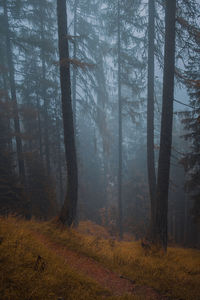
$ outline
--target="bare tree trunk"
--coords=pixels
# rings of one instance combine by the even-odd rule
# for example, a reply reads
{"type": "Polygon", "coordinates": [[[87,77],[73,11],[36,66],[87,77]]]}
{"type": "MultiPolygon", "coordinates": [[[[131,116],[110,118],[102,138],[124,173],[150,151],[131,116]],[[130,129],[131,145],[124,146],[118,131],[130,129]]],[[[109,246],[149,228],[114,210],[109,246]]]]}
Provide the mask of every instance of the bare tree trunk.
{"type": "Polygon", "coordinates": [[[61,151],[61,140],[60,136],[59,121],[57,117],[56,122],[56,132],[58,140],[57,139],[58,153],[58,164],[59,180],[59,195],[60,205],[62,205],[63,201],[63,190],[64,192],[63,183],[63,179],[62,168],[61,151]]]}
{"type": "Polygon", "coordinates": [[[188,205],[188,198],[185,194],[184,203],[184,245],[185,247],[188,243],[188,230],[189,226],[188,217],[188,210],[189,212],[188,205]]]}
{"type": "Polygon", "coordinates": [[[167,0],[166,5],[165,28],[166,28],[165,39],[164,67],[163,88],[163,98],[162,113],[161,128],[160,149],[159,156],[158,175],[156,193],[156,207],[155,230],[155,243],[165,251],[167,250],[168,232],[167,228],[168,210],[168,192],[169,186],[170,164],[172,137],[173,111],[174,85],[175,52],[175,27],[176,5],[176,0],[167,0]]]}
{"type": "MultiPolygon", "coordinates": [[[[155,164],[154,151],[154,49],[155,27],[155,0],[149,0],[149,13],[148,36],[148,81],[147,104],[147,158],[148,174],[149,190],[151,206],[151,219],[150,230],[152,231],[154,227],[155,217],[155,202],[156,180],[155,164]]],[[[151,236],[153,233],[151,231],[151,236]]]]}
{"type": "MultiPolygon", "coordinates": [[[[50,161],[50,157],[49,140],[49,130],[48,126],[49,121],[48,114],[48,102],[46,90],[46,82],[45,84],[46,78],[46,72],[45,53],[42,45],[41,52],[42,70],[42,78],[43,82],[42,87],[42,95],[44,103],[43,108],[44,106],[44,140],[45,152],[45,156],[47,172],[49,175],[51,171],[50,161]]],[[[43,42],[44,40],[44,26],[42,18],[41,20],[41,38],[43,42]]]]}
{"type": "Polygon", "coordinates": [[[16,94],[16,87],[15,82],[14,67],[12,51],[11,41],[9,25],[8,14],[7,5],[7,1],[3,0],[4,14],[6,33],[6,37],[7,57],[7,61],[9,73],[10,88],[11,94],[11,99],[13,103],[14,113],[14,119],[15,137],[16,141],[17,155],[19,172],[22,182],[26,183],[25,182],[25,169],[23,156],[22,147],[20,124],[18,109],[17,99],[16,94]]]}
{"type": "Polygon", "coordinates": [[[104,175],[103,180],[103,190],[102,197],[103,197],[107,207],[108,204],[108,198],[107,194],[108,180],[107,176],[108,172],[108,160],[109,162],[108,154],[109,150],[108,141],[107,130],[106,109],[105,104],[108,103],[108,96],[106,88],[106,80],[104,72],[103,63],[103,55],[101,52],[100,45],[98,48],[98,57],[95,58],[99,61],[98,66],[96,69],[96,73],[95,75],[98,83],[97,94],[97,117],[96,122],[102,139],[103,155],[103,170],[104,175]]]}
{"type": "MultiPolygon", "coordinates": [[[[75,136],[77,133],[77,115],[76,117],[77,111],[76,95],[76,91],[77,73],[77,66],[74,65],[73,68],[72,89],[72,93],[73,107],[73,112],[74,124],[75,136]]],[[[75,0],[74,7],[74,42],[73,57],[76,61],[77,57],[77,9],[79,1],[80,0],[75,0]]]]}
{"type": "MultiPolygon", "coordinates": [[[[6,75],[3,71],[2,74],[3,83],[4,93],[4,99],[5,103],[8,102],[9,98],[8,92],[8,88],[6,75]]],[[[7,142],[9,151],[11,152],[13,151],[12,138],[9,134],[7,137],[7,142]]],[[[11,120],[8,116],[7,121],[7,122],[6,126],[8,130],[8,132],[11,132],[11,120]]]]}
{"type": "Polygon", "coordinates": [[[38,94],[37,93],[36,99],[37,107],[38,123],[38,128],[39,146],[40,158],[42,162],[43,160],[42,145],[42,136],[41,123],[40,110],[40,106],[38,94]]]}
{"type": "Polygon", "coordinates": [[[57,0],[57,8],[58,30],[59,46],[60,68],[60,78],[62,97],[62,111],[63,117],[64,135],[65,151],[66,155],[67,171],[67,192],[64,204],[60,213],[59,220],[64,224],[70,226],[74,223],[76,216],[77,205],[78,191],[78,180],[77,163],[75,142],[74,129],[72,108],[71,91],[70,72],[69,53],[67,35],[67,21],[66,0],[57,0]]]}
{"type": "Polygon", "coordinates": [[[118,57],[118,123],[118,152],[118,165],[118,215],[118,222],[119,238],[122,239],[123,235],[123,229],[122,220],[123,216],[122,211],[122,109],[121,88],[121,32],[120,11],[120,0],[118,0],[118,11],[117,36],[118,57]]]}

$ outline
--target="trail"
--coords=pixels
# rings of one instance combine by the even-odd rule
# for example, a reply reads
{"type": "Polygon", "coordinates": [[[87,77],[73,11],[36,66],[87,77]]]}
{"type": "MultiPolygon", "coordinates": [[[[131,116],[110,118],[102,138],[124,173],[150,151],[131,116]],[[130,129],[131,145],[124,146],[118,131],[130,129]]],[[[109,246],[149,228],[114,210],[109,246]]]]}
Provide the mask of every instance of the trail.
{"type": "Polygon", "coordinates": [[[106,268],[99,263],[95,260],[77,252],[70,250],[65,246],[55,243],[50,240],[45,236],[34,232],[35,238],[41,242],[59,256],[63,257],[64,261],[68,264],[70,268],[79,273],[97,282],[102,287],[107,289],[111,292],[113,296],[120,296],[128,294],[137,296],[141,299],[148,300],[170,300],[171,298],[164,296],[159,295],[156,291],[149,287],[145,286],[137,286],[133,281],[114,272],[106,268]]]}

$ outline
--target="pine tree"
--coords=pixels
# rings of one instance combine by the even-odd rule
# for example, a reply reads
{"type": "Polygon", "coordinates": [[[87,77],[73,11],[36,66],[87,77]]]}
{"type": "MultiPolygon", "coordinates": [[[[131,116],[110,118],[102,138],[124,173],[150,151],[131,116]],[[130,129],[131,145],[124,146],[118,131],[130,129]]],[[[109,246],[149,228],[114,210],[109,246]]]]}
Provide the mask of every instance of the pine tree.
{"type": "Polygon", "coordinates": [[[154,68],[155,42],[155,0],[149,0],[148,8],[149,12],[148,31],[148,67],[147,98],[147,158],[148,172],[149,192],[151,204],[151,231],[155,220],[155,203],[156,181],[155,161],[154,154],[154,102],[155,98],[154,91],[154,76],[155,72],[154,68]]]}
{"type": "Polygon", "coordinates": [[[165,28],[166,28],[165,37],[164,69],[163,82],[163,96],[162,111],[161,128],[160,147],[158,167],[158,175],[156,191],[156,202],[154,232],[154,242],[165,251],[167,250],[168,230],[168,224],[167,220],[168,212],[168,193],[169,185],[170,163],[172,140],[172,133],[173,111],[174,87],[174,81],[175,59],[175,28],[176,6],[176,1],[172,1],[168,0],[166,3],[165,28]]]}
{"type": "Polygon", "coordinates": [[[56,215],[58,207],[57,205],[55,187],[54,182],[50,176],[45,168],[44,164],[37,153],[27,153],[26,156],[27,178],[27,191],[29,196],[30,202],[30,207],[31,215],[37,218],[42,220],[46,220],[56,215]]]}
{"type": "Polygon", "coordinates": [[[4,102],[0,101],[0,215],[7,215],[12,213],[28,217],[30,216],[30,204],[26,193],[23,186],[20,182],[20,179],[15,172],[15,167],[13,157],[13,153],[11,152],[10,145],[11,133],[9,129],[6,125],[9,118],[10,113],[8,109],[8,105],[4,102]]]}
{"type": "Polygon", "coordinates": [[[4,25],[6,29],[5,31],[6,47],[6,52],[7,64],[9,75],[10,90],[12,102],[13,102],[14,117],[15,137],[16,141],[17,155],[19,172],[22,182],[25,182],[25,170],[22,145],[20,122],[18,109],[17,96],[16,88],[15,75],[15,71],[13,57],[13,46],[11,42],[11,34],[12,36],[10,29],[8,11],[7,1],[5,0],[3,1],[4,19],[4,25]]]}
{"type": "Polygon", "coordinates": [[[190,142],[190,147],[191,151],[181,160],[185,168],[186,174],[186,181],[185,183],[186,191],[190,193],[191,197],[194,201],[192,213],[194,217],[195,221],[199,222],[200,218],[200,191],[199,187],[200,177],[200,142],[199,138],[200,132],[200,78],[199,74],[200,74],[199,62],[200,56],[197,48],[194,52],[194,54],[190,59],[185,76],[185,82],[187,86],[188,92],[190,96],[190,104],[193,109],[184,113],[183,121],[185,128],[188,132],[184,135],[185,139],[190,142]]]}
{"type": "Polygon", "coordinates": [[[145,51],[141,51],[145,43],[145,30],[144,32],[145,17],[140,15],[139,11],[141,7],[141,1],[131,2],[133,1],[124,1],[126,2],[120,1],[103,1],[106,6],[103,15],[107,29],[107,35],[115,41],[111,45],[113,56],[117,58],[113,61],[118,67],[113,69],[117,74],[117,90],[118,92],[116,96],[118,100],[118,159],[118,219],[119,235],[121,239],[123,234],[122,223],[122,214],[123,210],[122,199],[123,149],[122,150],[123,141],[123,122],[122,117],[126,107],[126,110],[130,110],[133,116],[133,119],[136,119],[137,112],[138,100],[145,86],[144,75],[146,68],[146,56],[145,51]]]}
{"type": "Polygon", "coordinates": [[[77,166],[76,153],[75,140],[73,119],[72,106],[71,92],[70,69],[68,41],[66,40],[67,34],[67,15],[66,0],[57,0],[57,13],[58,27],[59,47],[60,69],[60,79],[62,98],[62,107],[64,134],[65,152],[66,156],[67,170],[67,192],[64,204],[60,213],[59,220],[64,224],[70,226],[74,223],[76,216],[77,205],[78,189],[78,177],[77,166]]]}

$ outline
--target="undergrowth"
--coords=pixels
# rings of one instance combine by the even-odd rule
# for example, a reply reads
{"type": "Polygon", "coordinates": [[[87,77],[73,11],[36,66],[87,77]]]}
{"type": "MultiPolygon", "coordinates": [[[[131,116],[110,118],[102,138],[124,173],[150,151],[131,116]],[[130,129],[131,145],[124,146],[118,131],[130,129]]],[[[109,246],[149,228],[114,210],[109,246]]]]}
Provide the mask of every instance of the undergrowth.
{"type": "Polygon", "coordinates": [[[0,266],[1,270],[0,285],[0,299],[5,300],[29,300],[57,299],[62,296],[65,299],[102,299],[106,296],[106,299],[142,299],[135,296],[126,296],[118,298],[110,296],[108,292],[100,287],[94,282],[85,278],[69,269],[63,258],[58,256],[35,238],[35,234],[46,236],[53,243],[64,246],[99,261],[103,265],[134,281],[136,285],[152,287],[161,293],[173,298],[189,300],[199,300],[200,290],[200,250],[177,248],[169,248],[167,255],[152,253],[148,255],[141,247],[139,242],[130,242],[118,241],[109,236],[105,229],[90,222],[84,222],[80,224],[78,229],[74,229],[58,228],[57,224],[50,222],[23,221],[10,217],[7,219],[0,219],[0,266]]]}
{"type": "Polygon", "coordinates": [[[100,287],[94,282],[70,270],[64,260],[50,251],[41,243],[34,239],[26,223],[12,218],[6,219],[1,218],[0,221],[0,300],[30,300],[79,299],[102,299],[103,296],[109,296],[109,292],[100,287]]]}
{"type": "Polygon", "coordinates": [[[166,256],[159,253],[151,253],[148,255],[141,247],[140,242],[130,242],[118,241],[109,236],[105,229],[88,221],[80,223],[78,230],[58,228],[55,224],[49,222],[40,224],[34,222],[28,224],[32,229],[40,232],[49,237],[52,241],[66,246],[71,249],[93,258],[99,261],[107,267],[133,280],[136,284],[151,287],[158,291],[164,295],[178,299],[193,300],[200,300],[200,251],[195,249],[186,249],[178,247],[169,247],[166,256]]]}

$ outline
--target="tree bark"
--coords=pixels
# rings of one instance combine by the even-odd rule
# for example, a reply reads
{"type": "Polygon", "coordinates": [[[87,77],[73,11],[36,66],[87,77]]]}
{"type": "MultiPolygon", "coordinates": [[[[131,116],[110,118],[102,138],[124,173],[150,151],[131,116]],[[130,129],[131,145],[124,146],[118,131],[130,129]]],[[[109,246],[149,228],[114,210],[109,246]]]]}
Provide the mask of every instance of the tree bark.
{"type": "Polygon", "coordinates": [[[4,15],[6,32],[6,39],[7,57],[7,61],[9,73],[10,88],[11,94],[11,99],[13,103],[14,115],[14,121],[15,135],[17,152],[17,156],[19,172],[20,177],[23,183],[25,183],[25,169],[23,155],[22,146],[20,124],[19,116],[17,99],[16,92],[15,78],[14,71],[14,67],[12,50],[11,39],[10,33],[8,16],[7,1],[3,0],[4,15]]]}
{"type": "Polygon", "coordinates": [[[37,110],[38,126],[38,138],[39,148],[40,158],[42,162],[43,160],[42,144],[42,137],[41,122],[40,109],[39,96],[37,92],[36,100],[37,106],[37,110]]]}
{"type": "Polygon", "coordinates": [[[62,112],[63,116],[64,136],[65,152],[66,156],[67,170],[67,191],[65,200],[59,218],[60,221],[68,226],[70,226],[74,223],[76,215],[77,206],[78,190],[78,182],[77,163],[75,142],[74,129],[72,107],[71,91],[70,72],[69,53],[67,35],[67,21],[66,0],[57,0],[57,9],[58,31],[59,46],[60,68],[60,79],[62,98],[62,112]]]}
{"type": "Polygon", "coordinates": [[[58,116],[56,119],[56,132],[57,136],[58,140],[57,138],[58,155],[58,165],[59,181],[59,200],[61,206],[63,202],[63,190],[64,192],[63,185],[63,181],[62,166],[61,149],[61,136],[60,132],[59,123],[58,116]]]}
{"type": "MultiPolygon", "coordinates": [[[[45,53],[44,46],[41,46],[41,52],[42,70],[42,78],[43,82],[42,87],[42,96],[44,103],[43,105],[44,109],[44,140],[45,152],[45,156],[47,172],[49,175],[51,171],[50,159],[50,155],[49,138],[49,131],[48,124],[49,126],[48,109],[48,102],[46,90],[46,72],[45,53]]],[[[45,38],[44,33],[44,26],[42,18],[41,19],[41,38],[43,42],[45,38]]]]}
{"type": "Polygon", "coordinates": [[[119,238],[122,239],[123,237],[123,229],[122,220],[123,216],[122,211],[122,109],[121,88],[121,32],[120,11],[120,0],[118,0],[118,5],[117,12],[118,16],[117,27],[117,41],[118,61],[118,123],[118,156],[118,206],[118,222],[119,238]]]}
{"type": "Polygon", "coordinates": [[[165,251],[167,250],[168,234],[167,226],[168,224],[168,192],[169,186],[170,164],[172,137],[173,111],[174,85],[175,54],[175,27],[176,5],[176,0],[167,0],[166,3],[165,28],[166,28],[165,37],[164,67],[163,86],[163,96],[161,128],[160,147],[159,157],[158,172],[157,186],[156,191],[156,207],[155,230],[155,243],[165,251]]]}
{"type": "MultiPolygon", "coordinates": [[[[77,133],[77,131],[76,112],[77,111],[76,94],[76,90],[77,72],[77,66],[74,65],[73,68],[72,88],[72,92],[73,108],[74,123],[75,137],[77,133]]],[[[76,61],[77,57],[77,9],[79,1],[80,0],[75,0],[74,7],[74,42],[73,57],[76,61]]]]}
{"type": "Polygon", "coordinates": [[[154,150],[154,50],[155,28],[155,0],[149,0],[149,12],[148,35],[148,80],[147,103],[147,158],[148,176],[149,190],[151,206],[151,214],[150,235],[153,234],[152,230],[153,230],[155,219],[155,203],[156,181],[155,163],[154,150]]]}

